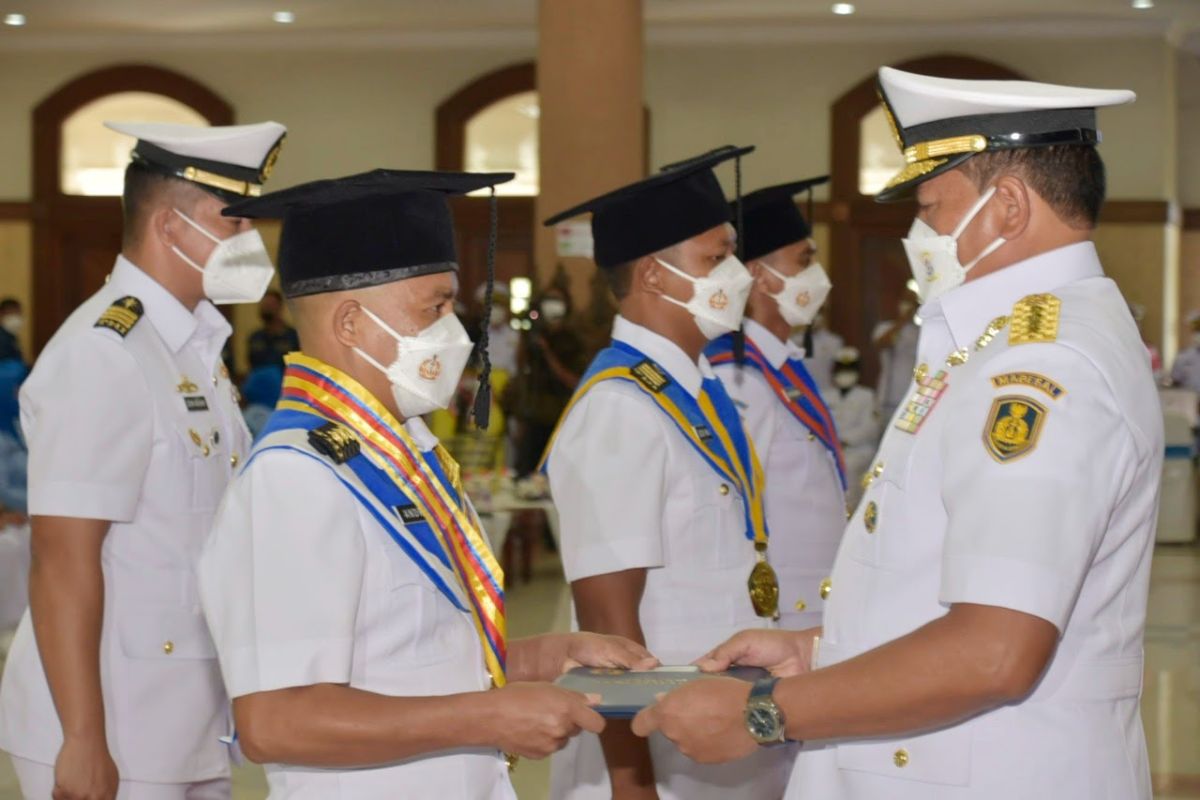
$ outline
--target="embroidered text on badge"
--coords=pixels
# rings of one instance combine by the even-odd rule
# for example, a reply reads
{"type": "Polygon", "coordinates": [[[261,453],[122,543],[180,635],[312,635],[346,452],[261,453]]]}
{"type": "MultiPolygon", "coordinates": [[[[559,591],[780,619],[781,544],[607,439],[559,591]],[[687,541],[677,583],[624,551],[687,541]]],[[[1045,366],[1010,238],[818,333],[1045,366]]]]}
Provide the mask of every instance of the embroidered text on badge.
{"type": "Polygon", "coordinates": [[[1022,386],[1037,389],[1053,399],[1057,400],[1066,391],[1051,379],[1039,374],[1026,372],[1013,372],[991,377],[991,381],[994,387],[998,389],[1010,386],[1022,386]]]}

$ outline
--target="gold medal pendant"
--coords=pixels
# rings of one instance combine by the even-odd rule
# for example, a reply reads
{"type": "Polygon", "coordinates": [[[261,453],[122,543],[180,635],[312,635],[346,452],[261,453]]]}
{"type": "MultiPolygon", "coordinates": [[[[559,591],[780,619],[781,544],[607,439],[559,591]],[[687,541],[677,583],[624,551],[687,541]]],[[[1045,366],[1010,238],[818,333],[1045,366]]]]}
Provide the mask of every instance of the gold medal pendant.
{"type": "Polygon", "coordinates": [[[779,585],[776,573],[767,560],[766,555],[767,544],[763,543],[756,543],[757,561],[749,576],[748,583],[748,588],[751,601],[756,614],[761,617],[774,620],[778,620],[780,616],[778,607],[779,595],[779,585]]]}

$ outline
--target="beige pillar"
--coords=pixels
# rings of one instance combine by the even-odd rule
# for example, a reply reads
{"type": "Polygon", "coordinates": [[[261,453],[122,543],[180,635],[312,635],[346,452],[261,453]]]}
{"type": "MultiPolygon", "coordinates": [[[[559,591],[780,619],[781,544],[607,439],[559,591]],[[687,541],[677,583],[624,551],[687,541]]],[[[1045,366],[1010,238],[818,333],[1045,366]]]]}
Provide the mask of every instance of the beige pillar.
{"type": "MultiPolygon", "coordinates": [[[[537,75],[540,107],[539,144],[540,189],[536,207],[535,258],[540,285],[550,280],[560,259],[556,257],[553,231],[541,226],[541,220],[572,205],[644,176],[645,136],[643,106],[643,25],[641,0],[540,0],[537,75]]],[[[592,262],[587,258],[562,259],[571,279],[572,294],[578,308],[587,303],[592,262]]]]}

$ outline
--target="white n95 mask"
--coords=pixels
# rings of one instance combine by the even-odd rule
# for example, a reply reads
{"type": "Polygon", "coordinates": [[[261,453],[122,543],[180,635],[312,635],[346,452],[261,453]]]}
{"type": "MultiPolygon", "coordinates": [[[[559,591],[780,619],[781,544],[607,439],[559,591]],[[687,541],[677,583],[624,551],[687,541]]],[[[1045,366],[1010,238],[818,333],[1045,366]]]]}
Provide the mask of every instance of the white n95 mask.
{"type": "Polygon", "coordinates": [[[664,294],[664,299],[689,311],[703,335],[711,340],[738,329],[743,319],[744,311],[754,279],[744,265],[733,255],[729,255],[706,276],[702,278],[693,277],[661,259],[655,258],[657,262],[670,271],[692,283],[694,290],[690,300],[683,302],[664,294]]]}
{"type": "Polygon", "coordinates": [[[415,336],[401,336],[369,309],[362,307],[362,311],[397,342],[397,356],[391,363],[385,366],[359,348],[353,348],[356,353],[387,375],[398,410],[403,417],[410,418],[448,407],[473,349],[473,344],[457,316],[448,313],[415,336]]]}
{"type": "Polygon", "coordinates": [[[794,276],[784,276],[765,263],[760,261],[763,268],[784,283],[780,292],[771,295],[776,302],[782,316],[789,326],[807,326],[812,323],[831,290],[832,285],[823,267],[815,261],[794,276]]]}
{"type": "Polygon", "coordinates": [[[996,191],[993,186],[981,195],[950,235],[941,235],[919,218],[915,219],[908,234],[902,241],[913,275],[918,287],[918,295],[922,303],[928,303],[963,283],[970,269],[1005,243],[1006,239],[999,237],[982,250],[968,265],[962,265],[958,258],[957,240],[966,228],[996,191]]]}
{"type": "Polygon", "coordinates": [[[199,264],[174,245],[170,248],[180,259],[203,274],[203,290],[206,297],[215,304],[254,303],[262,300],[275,270],[258,230],[251,229],[222,240],[178,209],[172,209],[178,216],[216,245],[203,266],[199,264]]]}

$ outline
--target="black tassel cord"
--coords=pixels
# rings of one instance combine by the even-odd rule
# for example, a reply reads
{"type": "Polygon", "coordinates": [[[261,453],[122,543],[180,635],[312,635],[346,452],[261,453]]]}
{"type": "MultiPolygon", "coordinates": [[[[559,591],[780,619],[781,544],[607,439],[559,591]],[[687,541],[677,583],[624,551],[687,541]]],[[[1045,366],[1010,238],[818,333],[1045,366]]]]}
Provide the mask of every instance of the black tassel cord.
{"type": "Polygon", "coordinates": [[[490,383],[491,367],[489,352],[489,332],[493,298],[495,271],[495,254],[497,234],[497,204],[495,187],[493,184],[489,200],[489,238],[486,262],[486,278],[483,313],[478,347],[481,359],[481,365],[478,388],[474,403],[474,417],[477,430],[487,430],[490,421],[491,391],[490,383]]]}

